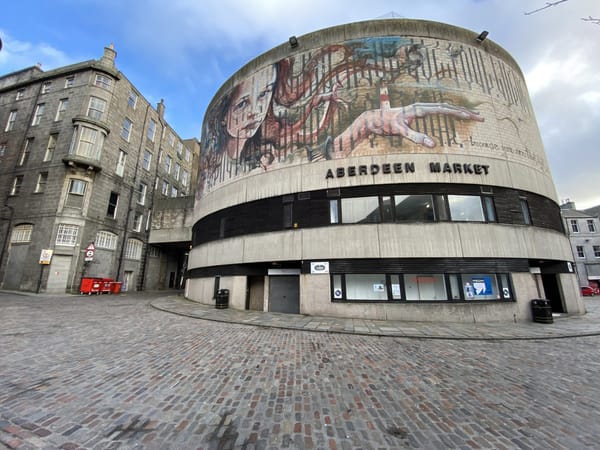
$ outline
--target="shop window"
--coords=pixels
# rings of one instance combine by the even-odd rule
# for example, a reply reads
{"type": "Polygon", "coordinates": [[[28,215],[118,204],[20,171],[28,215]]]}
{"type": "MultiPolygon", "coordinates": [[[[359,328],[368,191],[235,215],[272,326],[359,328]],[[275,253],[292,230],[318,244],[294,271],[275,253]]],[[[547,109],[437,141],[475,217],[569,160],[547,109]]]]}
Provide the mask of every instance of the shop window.
{"type": "Polygon", "coordinates": [[[390,283],[392,300],[402,300],[402,290],[401,279],[400,275],[390,275],[390,283]]]}
{"type": "Polygon", "coordinates": [[[386,278],[384,274],[347,274],[345,277],[345,286],[346,300],[388,300],[388,295],[386,287],[386,278]]]}
{"type": "Polygon", "coordinates": [[[509,274],[483,273],[461,274],[437,274],[417,273],[411,274],[335,274],[331,275],[332,300],[337,301],[390,301],[403,302],[456,301],[462,302],[467,301],[513,300],[509,274]]]}
{"type": "Polygon", "coordinates": [[[501,298],[501,294],[498,285],[497,279],[495,274],[462,274],[462,283],[465,300],[496,300],[501,298]]]}
{"type": "Polygon", "coordinates": [[[443,274],[406,274],[403,276],[407,302],[408,301],[432,301],[447,300],[446,284],[443,274]]]}

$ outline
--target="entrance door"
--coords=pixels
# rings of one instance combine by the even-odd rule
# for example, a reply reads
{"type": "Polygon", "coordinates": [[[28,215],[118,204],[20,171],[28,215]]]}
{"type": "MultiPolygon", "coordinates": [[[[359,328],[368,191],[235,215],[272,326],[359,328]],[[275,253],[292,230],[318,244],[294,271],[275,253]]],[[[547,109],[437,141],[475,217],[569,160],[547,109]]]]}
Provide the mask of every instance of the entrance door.
{"type": "Polygon", "coordinates": [[[269,276],[269,312],[279,312],[297,314],[299,313],[299,276],[295,275],[285,275],[281,276],[269,276]]]}
{"type": "Polygon", "coordinates": [[[54,255],[51,262],[46,289],[46,293],[65,293],[67,286],[72,257],[70,256],[66,256],[54,255]]]}
{"type": "Polygon", "coordinates": [[[135,286],[132,285],[133,279],[133,271],[125,271],[124,274],[124,281],[122,290],[125,291],[131,290],[135,290],[135,286]]]}
{"type": "Polygon", "coordinates": [[[248,286],[247,309],[249,310],[264,311],[264,276],[248,276],[248,286]]]}
{"type": "Polygon", "coordinates": [[[553,312],[560,313],[565,313],[563,305],[561,292],[558,281],[558,274],[542,274],[541,275],[545,296],[546,299],[550,300],[552,309],[553,312]]]}

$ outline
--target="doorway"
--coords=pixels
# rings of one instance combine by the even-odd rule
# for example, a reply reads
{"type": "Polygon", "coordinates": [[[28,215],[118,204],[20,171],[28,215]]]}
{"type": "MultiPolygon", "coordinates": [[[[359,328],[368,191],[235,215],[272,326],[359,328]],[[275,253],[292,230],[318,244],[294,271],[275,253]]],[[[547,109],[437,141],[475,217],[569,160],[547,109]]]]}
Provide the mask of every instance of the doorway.
{"type": "Polygon", "coordinates": [[[268,310],[271,312],[279,312],[293,314],[299,314],[299,275],[279,275],[277,276],[269,276],[269,306],[268,310]]]}
{"type": "Polygon", "coordinates": [[[549,300],[552,308],[552,312],[559,313],[567,313],[564,309],[560,287],[558,280],[558,274],[554,274],[550,273],[546,274],[542,273],[541,275],[543,288],[544,288],[545,298],[549,300]]]}
{"type": "MultiPolygon", "coordinates": [[[[122,289],[123,291],[127,291],[134,286],[132,286],[133,276],[133,271],[125,271],[124,274],[124,281],[122,289]]],[[[132,289],[130,290],[134,290],[136,289],[132,289]]]]}
{"type": "Polygon", "coordinates": [[[247,280],[248,286],[247,292],[246,309],[251,310],[260,311],[264,311],[264,276],[248,276],[247,280]]]}
{"type": "Polygon", "coordinates": [[[69,273],[71,265],[72,257],[68,256],[55,255],[52,259],[49,272],[46,288],[46,293],[65,293],[67,288],[69,273]]]}

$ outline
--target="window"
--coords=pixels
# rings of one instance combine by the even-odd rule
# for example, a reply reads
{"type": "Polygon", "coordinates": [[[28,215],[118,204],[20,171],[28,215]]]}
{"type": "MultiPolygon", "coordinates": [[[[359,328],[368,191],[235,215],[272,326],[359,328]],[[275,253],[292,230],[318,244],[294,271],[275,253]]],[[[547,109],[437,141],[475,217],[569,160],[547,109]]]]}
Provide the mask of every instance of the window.
{"type": "Polygon", "coordinates": [[[129,142],[132,130],[132,126],[133,124],[130,119],[126,118],[125,118],[122,125],[121,136],[124,139],[129,142]]]}
{"type": "Polygon", "coordinates": [[[331,276],[331,293],[333,301],[399,301],[406,302],[455,301],[486,301],[511,300],[513,296],[508,274],[483,273],[461,274],[442,274],[414,273],[412,274],[335,274],[331,276]]]}
{"type": "Polygon", "coordinates": [[[579,229],[578,222],[576,219],[571,219],[570,221],[571,229],[573,233],[579,233],[579,229]]]}
{"type": "Polygon", "coordinates": [[[43,161],[45,162],[53,160],[52,159],[57,145],[58,133],[54,133],[49,135],[49,137],[43,161]]]}
{"type": "Polygon", "coordinates": [[[66,206],[71,207],[78,208],[82,208],[87,185],[86,181],[78,179],[71,179],[69,183],[69,187],[66,202],[66,206]]]}
{"type": "Polygon", "coordinates": [[[54,121],[59,121],[63,118],[68,106],[68,100],[69,99],[65,98],[64,99],[60,99],[59,102],[55,118],[54,121]]]}
{"type": "Polygon", "coordinates": [[[179,181],[180,175],[181,167],[179,163],[175,163],[174,167],[174,171],[173,175],[175,179],[175,180],[179,181]]]}
{"type": "Polygon", "coordinates": [[[142,248],[143,244],[140,240],[134,239],[128,239],[125,249],[125,255],[124,253],[125,258],[137,260],[141,259],[142,248]]]}
{"type": "Polygon", "coordinates": [[[189,178],[189,173],[184,169],[183,168],[181,175],[181,183],[184,187],[188,187],[189,178]]]}
{"type": "Polygon", "coordinates": [[[161,193],[166,196],[168,196],[169,192],[169,183],[165,180],[162,181],[162,186],[161,193]]]}
{"type": "Polygon", "coordinates": [[[22,224],[14,227],[11,236],[10,243],[22,243],[31,242],[31,238],[33,229],[33,225],[29,224],[22,224]]]}
{"type": "Polygon", "coordinates": [[[100,98],[91,96],[90,99],[87,112],[87,116],[93,119],[102,120],[104,113],[106,105],[106,101],[100,98]]]}
{"type": "Polygon", "coordinates": [[[405,274],[403,278],[407,301],[424,301],[447,300],[446,286],[444,276],[440,274],[405,274]]]}
{"type": "Polygon", "coordinates": [[[7,148],[7,144],[5,143],[0,143],[0,157],[3,157],[5,155],[7,148]]]}
{"type": "Polygon", "coordinates": [[[144,152],[142,166],[145,170],[149,171],[151,167],[152,155],[152,153],[146,149],[144,152]]]}
{"type": "Polygon", "coordinates": [[[151,257],[160,257],[160,248],[156,246],[150,246],[148,250],[148,255],[151,257]]]}
{"type": "Polygon", "coordinates": [[[110,194],[107,211],[106,215],[111,218],[115,218],[116,216],[117,209],[119,197],[119,194],[116,192],[111,192],[110,194]]]}
{"type": "Polygon", "coordinates": [[[18,195],[21,189],[21,188],[23,181],[23,175],[19,175],[14,177],[10,193],[10,195],[18,195]]]}
{"type": "Polygon", "coordinates": [[[345,288],[346,300],[387,300],[388,296],[386,286],[386,276],[382,274],[347,274],[345,277],[345,288]]]}
{"type": "Polygon", "coordinates": [[[128,100],[128,106],[133,109],[135,109],[137,102],[138,97],[136,93],[132,91],[129,93],[128,100]]]}
{"type": "Polygon", "coordinates": [[[178,189],[174,186],[172,186],[171,189],[171,197],[177,197],[178,195],[178,189]]]}
{"type": "Polygon", "coordinates": [[[45,104],[41,103],[37,104],[35,109],[34,114],[31,125],[34,126],[39,124],[40,123],[44,113],[45,108],[45,104]]]}
{"type": "Polygon", "coordinates": [[[141,231],[143,219],[143,214],[139,213],[135,213],[133,224],[133,230],[139,232],[141,231]]]}
{"type": "Polygon", "coordinates": [[[177,144],[177,154],[180,158],[182,155],[183,149],[183,145],[181,141],[178,141],[177,144]]]}
{"type": "Polygon", "coordinates": [[[595,224],[593,219],[588,219],[587,221],[588,231],[592,233],[594,233],[596,230],[595,224]]]}
{"type": "Polygon", "coordinates": [[[594,245],[593,248],[595,258],[600,258],[600,245],[594,245]]]}
{"type": "Polygon", "coordinates": [[[99,161],[101,157],[101,154],[104,141],[104,135],[98,130],[85,126],[78,126],[76,133],[75,148],[69,152],[73,154],[90,159],[99,161]]]}
{"type": "Polygon", "coordinates": [[[57,235],[55,245],[72,246],[76,246],[79,228],[80,227],[76,225],[66,224],[63,223],[58,225],[57,235]]]}
{"type": "Polygon", "coordinates": [[[24,144],[18,164],[20,166],[24,165],[27,161],[28,161],[31,150],[32,143],[34,138],[27,138],[24,143],[24,144]]]}
{"type": "Polygon", "coordinates": [[[191,153],[189,149],[185,148],[185,157],[184,157],[186,162],[190,162],[191,160],[191,153]]]}
{"type": "Polygon", "coordinates": [[[335,200],[330,200],[329,208],[330,212],[330,223],[332,224],[336,224],[340,223],[339,218],[339,203],[340,203],[338,199],[333,199],[335,200]]]}
{"type": "Polygon", "coordinates": [[[448,204],[451,220],[456,221],[477,221],[481,222],[484,221],[484,213],[480,196],[459,195],[448,195],[448,204]]]}
{"type": "Polygon", "coordinates": [[[520,203],[521,211],[523,216],[523,220],[526,225],[531,225],[532,223],[531,214],[530,216],[530,211],[527,200],[523,198],[520,199],[520,203]]]}
{"type": "Polygon", "coordinates": [[[140,182],[138,186],[137,193],[137,203],[143,205],[145,204],[145,199],[147,190],[147,186],[144,182],[140,182]]]}
{"type": "Polygon", "coordinates": [[[495,274],[462,274],[461,277],[465,300],[493,300],[500,299],[500,291],[498,287],[498,282],[495,274]]]}
{"type": "Polygon", "coordinates": [[[172,159],[168,154],[165,158],[164,167],[167,174],[170,174],[172,162],[172,159]]]}
{"type": "Polygon", "coordinates": [[[117,244],[118,236],[112,232],[104,231],[99,231],[96,236],[95,242],[94,243],[97,248],[102,248],[112,250],[116,250],[117,244]]]}
{"type": "Polygon", "coordinates": [[[350,198],[342,199],[341,203],[342,223],[375,223],[380,222],[379,199],[378,197],[361,197],[359,198],[350,198]]]}
{"type": "Polygon", "coordinates": [[[49,81],[42,83],[42,88],[41,92],[42,94],[46,94],[50,92],[51,86],[51,82],[49,81]]]}
{"type": "Polygon", "coordinates": [[[583,246],[576,246],[577,257],[578,256],[580,258],[585,258],[585,255],[583,246]]]}
{"type": "Polygon", "coordinates": [[[14,129],[15,121],[16,123],[17,110],[14,110],[10,111],[5,129],[5,133],[14,129]]]}
{"type": "Polygon", "coordinates": [[[174,147],[175,141],[175,136],[172,131],[169,131],[168,138],[168,142],[171,147],[174,147]]]}
{"type": "MultiPolygon", "coordinates": [[[[431,195],[396,195],[394,198],[394,213],[395,221],[399,222],[412,221],[422,221],[429,222],[434,220],[434,209],[431,195]]],[[[384,210],[385,208],[385,202],[384,200],[384,210]]]]}
{"type": "Polygon", "coordinates": [[[493,197],[489,196],[483,196],[482,198],[484,206],[484,212],[486,217],[486,221],[491,222],[496,222],[496,215],[494,202],[493,197]]]}
{"type": "Polygon", "coordinates": [[[48,172],[42,172],[38,174],[38,177],[35,190],[34,192],[37,193],[41,193],[45,191],[45,188],[47,184],[48,176],[48,172]]]}
{"type": "Polygon", "coordinates": [[[15,100],[20,100],[24,98],[25,89],[19,89],[16,94],[15,100]]]}
{"type": "Polygon", "coordinates": [[[124,171],[126,162],[127,155],[126,152],[120,149],[119,152],[118,160],[117,165],[115,171],[117,175],[122,177],[124,175],[124,171]]]}
{"type": "Polygon", "coordinates": [[[94,85],[107,90],[110,90],[112,82],[112,79],[104,75],[100,74],[96,74],[94,85]]]}
{"type": "Polygon", "coordinates": [[[69,88],[73,87],[74,83],[75,76],[69,76],[65,78],[65,81],[64,88],[69,88]]]}
{"type": "Polygon", "coordinates": [[[150,119],[150,120],[147,132],[147,137],[150,141],[154,142],[155,135],[156,131],[156,127],[157,123],[152,119],[150,119]]]}

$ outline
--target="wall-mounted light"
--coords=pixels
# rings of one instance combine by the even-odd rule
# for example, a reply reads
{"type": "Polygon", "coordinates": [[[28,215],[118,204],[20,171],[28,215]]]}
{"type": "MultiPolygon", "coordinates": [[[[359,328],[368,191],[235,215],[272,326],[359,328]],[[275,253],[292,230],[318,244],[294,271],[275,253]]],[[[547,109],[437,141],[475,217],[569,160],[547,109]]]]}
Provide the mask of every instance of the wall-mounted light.
{"type": "Polygon", "coordinates": [[[289,39],[289,43],[292,48],[296,48],[298,45],[298,38],[297,40],[296,36],[291,36],[289,39]]]}
{"type": "Polygon", "coordinates": [[[484,41],[487,37],[489,33],[489,32],[484,30],[477,36],[476,40],[480,43],[484,41]]]}

